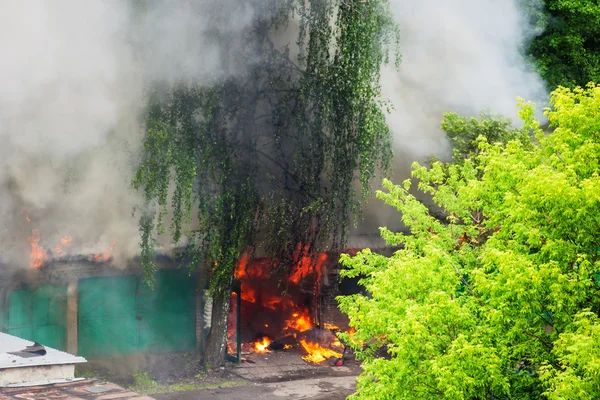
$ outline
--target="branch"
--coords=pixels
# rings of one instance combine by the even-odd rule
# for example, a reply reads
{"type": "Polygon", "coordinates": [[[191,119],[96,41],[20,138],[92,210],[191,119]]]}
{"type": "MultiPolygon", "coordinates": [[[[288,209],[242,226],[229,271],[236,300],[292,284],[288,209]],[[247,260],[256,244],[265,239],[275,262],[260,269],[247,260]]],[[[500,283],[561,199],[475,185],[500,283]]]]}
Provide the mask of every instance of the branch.
{"type": "Polygon", "coordinates": [[[316,200],[316,197],[310,192],[306,188],[294,174],[290,172],[289,166],[283,165],[277,160],[263,151],[257,149],[253,149],[253,151],[272,162],[273,164],[281,169],[289,176],[293,179],[301,190],[309,197],[313,200],[316,200]]]}
{"type": "Polygon", "coordinates": [[[270,48],[274,53],[278,55],[285,61],[296,71],[303,75],[307,74],[308,73],[295,63],[287,56],[280,51],[276,49],[276,48],[273,42],[270,37],[266,36],[268,37],[265,38],[267,43],[268,43],[270,48]]]}
{"type": "Polygon", "coordinates": [[[536,339],[545,347],[552,352],[553,348],[552,344],[545,340],[539,336],[531,333],[527,333],[526,331],[522,330],[521,329],[521,333],[526,336],[536,339]]]}
{"type": "Polygon", "coordinates": [[[485,307],[485,303],[480,299],[469,284],[460,273],[459,269],[454,263],[450,262],[450,263],[453,267],[454,268],[457,275],[466,286],[469,290],[473,296],[479,303],[482,307],[485,307]]]}

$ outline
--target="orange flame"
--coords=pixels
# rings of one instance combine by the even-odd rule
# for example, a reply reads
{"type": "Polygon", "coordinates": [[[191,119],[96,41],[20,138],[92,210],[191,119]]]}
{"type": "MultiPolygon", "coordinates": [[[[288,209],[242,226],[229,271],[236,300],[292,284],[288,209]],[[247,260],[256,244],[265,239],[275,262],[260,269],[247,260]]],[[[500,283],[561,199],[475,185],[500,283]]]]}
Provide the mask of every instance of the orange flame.
{"type": "Polygon", "coordinates": [[[31,246],[30,263],[30,268],[39,268],[46,262],[47,258],[47,254],[46,250],[42,248],[39,244],[40,238],[40,233],[39,229],[32,230],[32,235],[28,236],[28,240],[31,246]]]}
{"type": "Polygon", "coordinates": [[[294,329],[300,332],[303,332],[311,329],[313,326],[312,322],[308,314],[307,310],[301,314],[298,312],[292,313],[292,318],[286,321],[286,324],[284,330],[294,329]]]}
{"type": "Polygon", "coordinates": [[[109,247],[109,248],[104,251],[104,252],[97,254],[92,254],[90,255],[90,259],[97,262],[102,262],[109,261],[112,257],[111,253],[113,250],[116,244],[116,242],[112,242],[109,247]]]}
{"type": "MultiPolygon", "coordinates": [[[[320,253],[316,260],[312,257],[305,255],[302,256],[299,261],[296,265],[289,279],[289,281],[296,284],[300,282],[303,278],[309,275],[314,272],[316,272],[316,277],[315,282],[320,282],[321,278],[322,268],[324,264],[327,260],[327,253],[320,253]]],[[[299,245],[296,251],[298,252],[302,251],[306,254],[308,254],[308,249],[306,245],[303,250],[300,245],[299,245]]]]}
{"type": "Polygon", "coordinates": [[[60,243],[56,245],[55,249],[55,253],[58,255],[64,254],[63,253],[63,246],[67,246],[71,244],[72,242],[72,237],[68,235],[62,238],[61,237],[60,243]]]}
{"type": "Polygon", "coordinates": [[[246,269],[248,261],[248,256],[245,252],[239,259],[236,271],[236,278],[241,279],[247,277],[246,273],[246,269]]]}
{"type": "Polygon", "coordinates": [[[328,323],[324,323],[324,328],[333,331],[339,331],[340,328],[338,326],[328,323]]]}
{"type": "Polygon", "coordinates": [[[347,331],[348,335],[348,339],[351,344],[357,344],[363,346],[364,346],[364,343],[355,338],[356,330],[354,327],[349,327],[351,328],[347,331]]]}
{"type": "Polygon", "coordinates": [[[303,339],[299,341],[302,346],[308,354],[302,358],[306,361],[314,363],[319,363],[328,359],[332,357],[342,358],[342,354],[329,348],[322,347],[317,343],[308,342],[303,339]]]}
{"type": "Polygon", "coordinates": [[[343,347],[343,345],[339,339],[339,338],[336,337],[331,343],[330,345],[336,347],[343,347]]]}
{"type": "MultiPolygon", "coordinates": [[[[325,252],[313,256],[310,246],[299,244],[294,251],[293,256],[295,262],[287,276],[278,275],[277,262],[271,258],[252,259],[251,253],[245,253],[241,255],[236,266],[235,277],[241,281],[242,319],[249,318],[249,326],[256,332],[261,332],[262,339],[256,341],[242,343],[242,350],[259,353],[267,351],[268,347],[271,342],[268,336],[273,337],[282,334],[301,337],[300,332],[306,332],[314,328],[313,317],[311,312],[310,297],[318,295],[322,283],[321,279],[329,256],[325,252]],[[259,315],[262,309],[268,317],[264,320],[258,316],[258,321],[249,315],[259,315]],[[279,322],[271,324],[271,320],[279,322]],[[280,319],[274,316],[280,314],[280,319]]],[[[235,295],[231,295],[232,307],[229,312],[228,325],[228,345],[230,349],[236,349],[234,341],[236,313],[234,306],[235,295]]],[[[285,344],[284,349],[291,348],[292,344],[285,344]]]]}
{"type": "Polygon", "coordinates": [[[256,301],[255,291],[251,288],[248,288],[244,287],[242,290],[242,294],[241,296],[242,300],[247,301],[251,303],[255,303],[256,301]],[[243,289],[247,289],[245,290],[243,290],[243,289]]]}
{"type": "Polygon", "coordinates": [[[254,350],[258,353],[264,353],[268,351],[269,351],[268,347],[272,341],[267,337],[266,336],[261,339],[255,342],[254,345],[254,350]]]}

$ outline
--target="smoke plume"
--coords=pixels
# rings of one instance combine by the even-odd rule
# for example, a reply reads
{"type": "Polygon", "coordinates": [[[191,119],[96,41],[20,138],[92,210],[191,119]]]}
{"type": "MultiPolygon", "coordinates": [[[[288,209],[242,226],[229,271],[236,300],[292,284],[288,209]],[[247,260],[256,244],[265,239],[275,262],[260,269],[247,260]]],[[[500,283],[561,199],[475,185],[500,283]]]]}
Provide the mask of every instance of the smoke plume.
{"type": "Polygon", "coordinates": [[[0,255],[2,263],[27,266],[29,254],[28,238],[34,229],[39,229],[39,245],[53,250],[63,236],[71,235],[72,241],[57,251],[74,254],[99,253],[111,248],[116,259],[121,260],[137,254],[139,237],[136,218],[131,213],[141,202],[140,196],[130,189],[131,178],[137,162],[142,138],[140,115],[144,102],[144,88],[152,81],[176,82],[187,79],[198,81],[214,79],[239,67],[223,68],[222,50],[226,45],[212,40],[215,30],[228,33],[235,42],[235,34],[243,31],[253,17],[240,1],[132,1],[24,0],[16,2],[3,0],[3,11],[0,15],[0,47],[4,56],[0,68],[0,177],[0,255]],[[207,21],[206,16],[216,14],[207,7],[221,7],[223,20],[207,21]]]}
{"type": "MultiPolygon", "coordinates": [[[[395,109],[387,118],[393,135],[395,156],[393,181],[399,183],[409,177],[411,164],[415,161],[424,162],[432,153],[443,159],[450,156],[450,146],[440,128],[442,113],[450,111],[475,118],[483,111],[506,116],[518,123],[516,101],[518,96],[537,103],[539,109],[545,104],[547,96],[543,82],[531,69],[523,57],[523,48],[535,32],[528,23],[526,15],[515,0],[448,0],[443,2],[432,0],[415,1],[407,0],[391,0],[394,16],[401,29],[400,50],[403,59],[398,71],[392,66],[386,67],[382,74],[383,95],[392,101],[395,109]]],[[[379,225],[398,229],[398,214],[391,208],[377,205],[367,212],[360,231],[375,231],[379,225]]]]}
{"type": "MultiPolygon", "coordinates": [[[[230,49],[243,43],[246,31],[256,18],[246,2],[235,0],[87,1],[71,0],[2,0],[3,11],[0,15],[0,47],[4,55],[0,68],[0,222],[0,255],[2,263],[27,266],[33,229],[39,229],[39,245],[51,250],[67,234],[73,238],[59,250],[71,254],[99,253],[112,247],[117,263],[139,253],[137,220],[132,211],[142,200],[129,184],[139,158],[142,135],[140,118],[146,87],[157,80],[169,84],[190,80],[209,83],[245,68],[229,62],[230,49]]],[[[393,11],[402,31],[400,72],[386,67],[382,77],[384,93],[396,107],[388,119],[394,136],[396,156],[394,180],[407,178],[410,163],[434,153],[443,156],[449,150],[439,126],[442,113],[449,110],[475,116],[483,109],[515,117],[515,96],[536,100],[544,98],[543,86],[538,77],[529,71],[519,51],[531,32],[521,12],[512,1],[476,0],[419,1],[391,0],[393,11]]],[[[398,219],[391,209],[368,215],[361,230],[376,231],[377,226],[388,225],[398,219]]],[[[293,19],[287,31],[277,32],[276,45],[295,41],[293,19]]]]}

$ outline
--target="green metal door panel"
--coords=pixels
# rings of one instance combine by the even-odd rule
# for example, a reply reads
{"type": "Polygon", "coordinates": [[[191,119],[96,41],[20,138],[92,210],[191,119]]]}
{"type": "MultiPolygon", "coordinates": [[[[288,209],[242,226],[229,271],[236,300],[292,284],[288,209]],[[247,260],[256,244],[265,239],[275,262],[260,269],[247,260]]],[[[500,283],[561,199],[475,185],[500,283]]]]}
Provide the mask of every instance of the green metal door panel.
{"type": "Polygon", "coordinates": [[[33,309],[32,304],[33,298],[28,290],[15,290],[10,294],[9,301],[8,314],[7,333],[21,338],[27,340],[33,340],[33,309]]]}
{"type": "Polygon", "coordinates": [[[137,335],[138,329],[136,317],[136,297],[137,279],[133,277],[108,277],[104,278],[90,278],[79,280],[78,327],[78,346],[79,354],[85,357],[107,356],[117,354],[129,354],[137,351],[137,335]]]}
{"type": "Polygon", "coordinates": [[[156,276],[155,289],[151,290],[145,283],[141,283],[138,302],[139,306],[138,313],[140,317],[139,328],[139,349],[156,352],[166,352],[194,350],[196,343],[196,320],[195,281],[185,270],[159,270],[156,276]]]}
{"type": "Polygon", "coordinates": [[[66,349],[66,312],[67,308],[66,287],[60,286],[42,285],[33,292],[29,290],[14,290],[9,297],[7,333],[27,340],[36,341],[44,345],[62,350],[66,349]]]}
{"type": "Polygon", "coordinates": [[[7,333],[28,340],[32,340],[33,336],[32,318],[31,299],[28,292],[24,290],[18,290],[11,293],[9,297],[7,327],[7,333]]]}
{"type": "Polygon", "coordinates": [[[27,340],[32,341],[34,341],[33,328],[32,326],[28,326],[26,327],[9,328],[7,331],[8,334],[27,340]]]}
{"type": "Polygon", "coordinates": [[[33,295],[33,316],[34,336],[37,341],[45,345],[62,350],[66,350],[66,329],[67,307],[67,290],[66,286],[52,286],[46,285],[38,288],[33,295]]]}
{"type": "Polygon", "coordinates": [[[8,312],[7,311],[8,301],[5,300],[3,292],[0,289],[0,332],[6,332],[7,328],[7,320],[6,320],[8,312]]]}
{"type": "Polygon", "coordinates": [[[50,347],[61,350],[66,350],[66,331],[64,326],[52,325],[48,325],[44,326],[40,326],[35,328],[35,332],[34,336],[36,341],[50,347]]]}
{"type": "Polygon", "coordinates": [[[36,325],[41,326],[57,324],[62,322],[64,325],[66,314],[66,287],[58,287],[44,286],[35,291],[33,304],[34,306],[34,316],[36,323],[36,325]]]}

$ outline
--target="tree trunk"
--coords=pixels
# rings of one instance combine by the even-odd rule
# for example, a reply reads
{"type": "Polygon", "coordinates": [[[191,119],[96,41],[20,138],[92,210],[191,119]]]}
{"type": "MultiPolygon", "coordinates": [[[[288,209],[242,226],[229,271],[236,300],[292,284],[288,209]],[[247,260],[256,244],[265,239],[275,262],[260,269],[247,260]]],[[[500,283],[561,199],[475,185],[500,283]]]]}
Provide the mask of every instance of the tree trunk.
{"type": "Polygon", "coordinates": [[[227,290],[215,293],[213,300],[211,327],[207,340],[204,358],[207,369],[214,369],[224,364],[227,346],[228,317],[230,306],[231,291],[227,290]]]}

